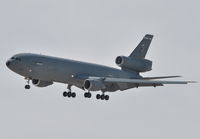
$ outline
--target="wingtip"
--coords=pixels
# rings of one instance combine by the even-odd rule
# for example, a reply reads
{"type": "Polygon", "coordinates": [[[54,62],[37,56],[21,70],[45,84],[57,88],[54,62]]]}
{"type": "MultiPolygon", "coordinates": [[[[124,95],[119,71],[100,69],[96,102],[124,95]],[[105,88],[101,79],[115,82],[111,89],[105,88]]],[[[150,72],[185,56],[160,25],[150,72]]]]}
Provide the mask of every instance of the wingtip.
{"type": "Polygon", "coordinates": [[[188,83],[199,83],[196,81],[188,81],[188,83]]]}
{"type": "Polygon", "coordinates": [[[183,76],[176,75],[178,76],[174,76],[174,78],[179,78],[183,76]]]}

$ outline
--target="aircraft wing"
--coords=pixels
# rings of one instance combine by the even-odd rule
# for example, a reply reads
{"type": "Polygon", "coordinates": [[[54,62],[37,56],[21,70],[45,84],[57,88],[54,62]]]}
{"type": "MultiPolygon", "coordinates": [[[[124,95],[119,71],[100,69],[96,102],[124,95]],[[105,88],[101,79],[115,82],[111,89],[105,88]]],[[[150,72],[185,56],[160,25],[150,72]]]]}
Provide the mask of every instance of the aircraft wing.
{"type": "MultiPolygon", "coordinates": [[[[75,85],[83,89],[84,88],[88,89],[87,88],[89,87],[85,87],[86,83],[85,85],[86,82],[91,84],[93,82],[94,84],[95,82],[98,88],[99,86],[105,88],[105,86],[111,91],[122,90],[120,91],[136,87],[146,87],[151,86],[155,87],[158,86],[162,86],[165,84],[181,84],[196,83],[193,81],[175,81],[159,80],[157,80],[161,78],[160,77],[155,79],[149,79],[141,78],[137,79],[123,78],[103,77],[97,77],[84,75],[80,75],[78,76],[74,76],[73,78],[78,81],[75,85]],[[84,87],[83,86],[84,84],[84,87]]],[[[95,89],[91,90],[92,91],[97,91],[96,87],[95,89]]],[[[100,90],[99,87],[98,89],[100,90]]]]}
{"type": "Polygon", "coordinates": [[[96,82],[100,81],[100,83],[102,83],[107,86],[110,86],[111,89],[114,88],[114,90],[119,88],[120,90],[124,90],[135,87],[145,87],[152,86],[154,87],[159,86],[163,86],[165,84],[181,84],[196,83],[193,81],[175,81],[159,80],[157,79],[162,79],[163,77],[160,78],[160,77],[154,79],[144,78],[137,79],[123,78],[104,77],[99,77],[80,75],[79,76],[75,76],[73,77],[74,79],[79,81],[78,85],[83,88],[83,83],[84,85],[85,81],[89,80],[90,82],[94,81],[96,82]]]}
{"type": "Polygon", "coordinates": [[[173,81],[159,80],[155,80],[139,79],[131,79],[115,78],[104,78],[106,79],[102,81],[107,82],[111,82],[124,83],[128,83],[143,84],[182,84],[195,83],[192,81],[173,81]]]}
{"type": "Polygon", "coordinates": [[[95,79],[104,81],[102,82],[113,83],[126,83],[141,84],[182,84],[195,83],[195,81],[174,81],[158,80],[152,80],[143,78],[139,79],[134,79],[120,78],[104,77],[87,77],[90,79],[95,79]]]}

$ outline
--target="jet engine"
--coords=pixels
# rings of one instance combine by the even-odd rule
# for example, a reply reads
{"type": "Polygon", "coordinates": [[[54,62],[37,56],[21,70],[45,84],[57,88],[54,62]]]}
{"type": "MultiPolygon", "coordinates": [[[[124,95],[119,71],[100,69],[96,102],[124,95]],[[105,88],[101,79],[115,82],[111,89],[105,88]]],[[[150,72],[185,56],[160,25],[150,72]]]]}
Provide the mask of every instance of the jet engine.
{"type": "Polygon", "coordinates": [[[126,69],[135,71],[140,72],[144,72],[152,70],[152,61],[145,59],[133,58],[122,56],[118,56],[115,61],[116,64],[123,69],[126,69]]]}
{"type": "Polygon", "coordinates": [[[104,84],[101,80],[97,80],[96,78],[96,80],[92,79],[88,79],[86,80],[85,80],[84,84],[84,88],[90,91],[98,91],[106,88],[104,84]]]}
{"type": "Polygon", "coordinates": [[[32,82],[32,84],[38,87],[46,87],[53,84],[53,82],[48,81],[44,81],[36,79],[33,79],[32,82]]]}

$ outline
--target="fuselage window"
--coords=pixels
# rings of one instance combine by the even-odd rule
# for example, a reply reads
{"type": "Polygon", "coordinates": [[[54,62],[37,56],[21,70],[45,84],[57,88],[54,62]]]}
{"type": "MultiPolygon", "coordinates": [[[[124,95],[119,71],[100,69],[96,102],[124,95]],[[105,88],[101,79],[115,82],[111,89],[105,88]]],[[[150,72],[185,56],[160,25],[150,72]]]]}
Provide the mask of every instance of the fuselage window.
{"type": "Polygon", "coordinates": [[[19,61],[21,61],[21,58],[16,57],[15,59],[19,61]]]}
{"type": "Polygon", "coordinates": [[[36,65],[42,66],[44,64],[41,62],[36,62],[36,65]]]}

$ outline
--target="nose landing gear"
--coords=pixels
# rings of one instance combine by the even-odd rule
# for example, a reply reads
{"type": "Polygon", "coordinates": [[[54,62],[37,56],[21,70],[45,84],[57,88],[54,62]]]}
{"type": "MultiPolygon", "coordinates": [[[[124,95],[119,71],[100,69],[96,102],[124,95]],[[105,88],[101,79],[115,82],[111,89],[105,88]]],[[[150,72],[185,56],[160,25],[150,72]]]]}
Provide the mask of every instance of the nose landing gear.
{"type": "Polygon", "coordinates": [[[29,86],[30,80],[28,78],[27,85],[25,85],[25,89],[30,89],[30,84],[29,86]]]}
{"type": "Polygon", "coordinates": [[[25,85],[25,89],[30,89],[30,85],[25,85]]]}

